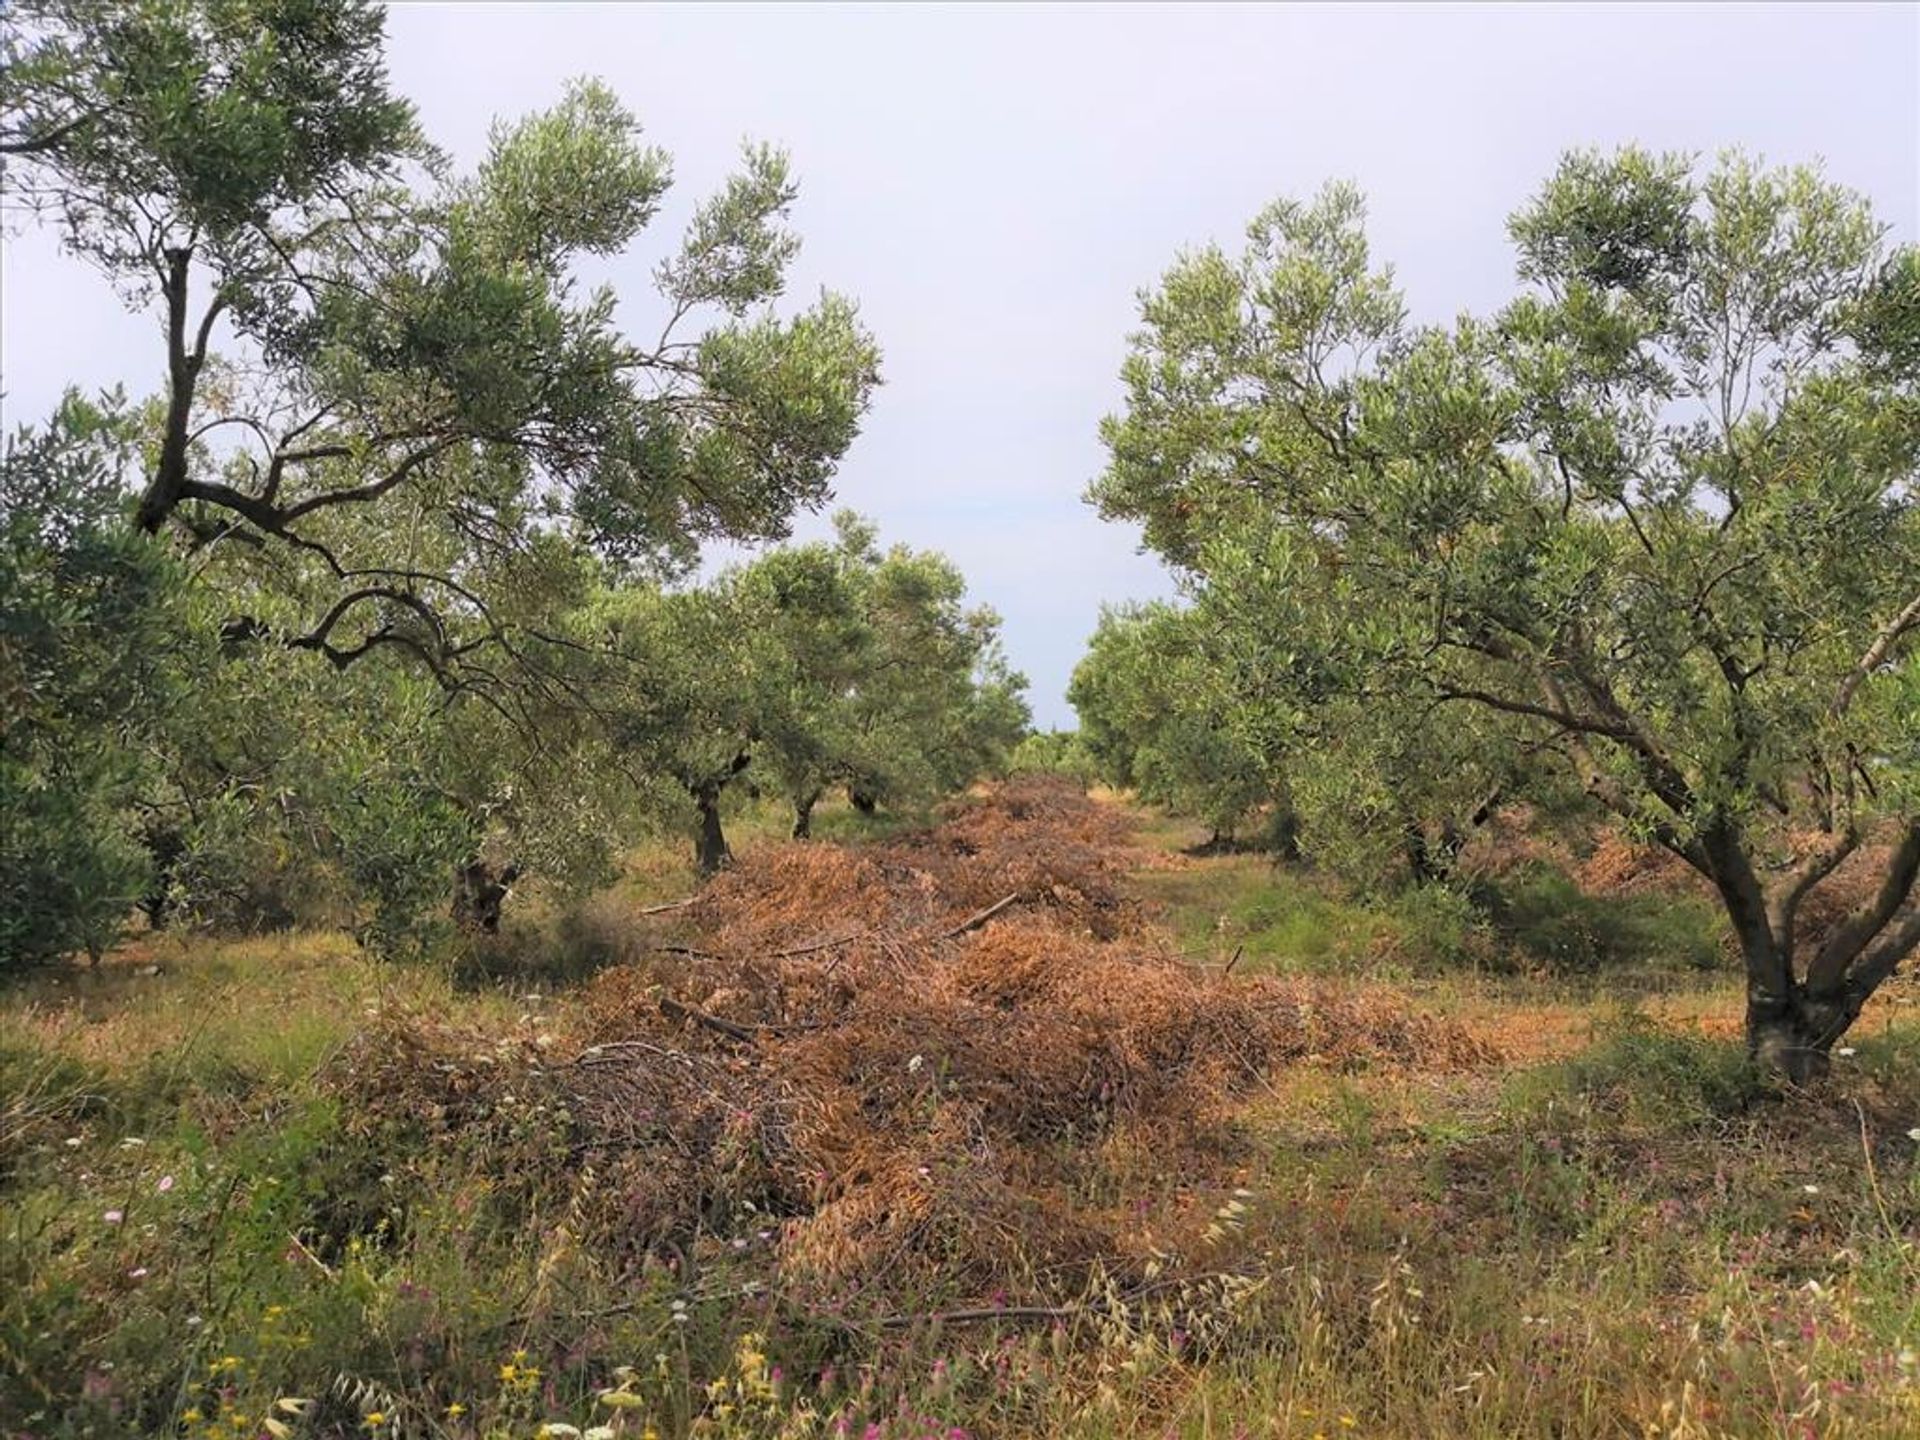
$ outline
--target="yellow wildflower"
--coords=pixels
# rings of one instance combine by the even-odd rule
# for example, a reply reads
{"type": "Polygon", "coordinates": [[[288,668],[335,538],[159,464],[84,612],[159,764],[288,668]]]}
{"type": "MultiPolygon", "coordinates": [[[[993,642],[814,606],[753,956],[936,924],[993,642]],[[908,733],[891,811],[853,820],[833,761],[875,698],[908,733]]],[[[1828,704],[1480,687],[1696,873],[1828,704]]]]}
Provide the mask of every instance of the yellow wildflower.
{"type": "Polygon", "coordinates": [[[461,1402],[455,1401],[446,1406],[445,1415],[449,1418],[457,1418],[466,1412],[466,1407],[461,1402]]]}
{"type": "Polygon", "coordinates": [[[377,1429],[386,1423],[387,1417],[383,1411],[375,1410],[365,1414],[363,1422],[367,1429],[377,1429]]]}

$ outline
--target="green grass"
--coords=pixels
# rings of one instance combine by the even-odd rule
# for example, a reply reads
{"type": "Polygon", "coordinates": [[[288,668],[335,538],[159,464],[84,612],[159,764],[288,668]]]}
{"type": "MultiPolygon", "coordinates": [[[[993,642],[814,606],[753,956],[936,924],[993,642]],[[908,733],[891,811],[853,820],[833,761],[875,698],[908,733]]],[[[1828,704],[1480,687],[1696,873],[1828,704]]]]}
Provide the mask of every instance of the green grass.
{"type": "Polygon", "coordinates": [[[1259,855],[1227,855],[1190,863],[1183,868],[1142,870],[1132,880],[1138,894],[1163,909],[1164,921],[1182,953],[1221,964],[1240,951],[1236,973],[1377,974],[1374,962],[1397,928],[1392,916],[1365,908],[1304,873],[1281,868],[1259,855]]]}

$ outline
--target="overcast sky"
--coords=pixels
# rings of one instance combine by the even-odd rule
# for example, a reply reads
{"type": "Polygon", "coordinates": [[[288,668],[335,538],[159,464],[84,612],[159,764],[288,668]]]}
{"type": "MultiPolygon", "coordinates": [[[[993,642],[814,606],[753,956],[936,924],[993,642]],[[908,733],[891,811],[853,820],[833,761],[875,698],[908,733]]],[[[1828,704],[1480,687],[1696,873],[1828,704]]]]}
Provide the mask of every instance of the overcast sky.
{"type": "MultiPolygon", "coordinates": [[[[1355,179],[1370,196],[1375,252],[1395,265],[1417,319],[1493,309],[1511,293],[1512,267],[1502,225],[1568,147],[1627,143],[1708,152],[1738,145],[1778,161],[1824,159],[1832,176],[1867,193],[1903,241],[1920,234],[1920,8],[1909,5],[1172,7],[650,7],[614,4],[396,3],[388,47],[394,85],[418,104],[428,134],[463,162],[481,154],[491,117],[544,106],[573,74],[605,78],[675,159],[677,189],[649,244],[608,272],[644,315],[651,267],[693,202],[721,180],[746,136],[788,146],[802,187],[796,298],[827,285],[855,296],[884,350],[885,384],[839,478],[838,499],[878,519],[884,538],[945,549],[1005,620],[1009,651],[1031,678],[1040,723],[1071,724],[1061,690],[1104,601],[1166,593],[1168,582],[1129,529],[1103,524],[1079,497],[1103,461],[1095,426],[1118,401],[1117,373],[1139,290],[1184,246],[1216,239],[1235,246],[1247,219],[1275,195],[1307,195],[1329,176],[1355,179]]],[[[151,317],[127,315],[100,279],[33,233],[8,238],[0,274],[6,426],[43,415],[67,382],[154,391],[163,377],[151,317]]]]}

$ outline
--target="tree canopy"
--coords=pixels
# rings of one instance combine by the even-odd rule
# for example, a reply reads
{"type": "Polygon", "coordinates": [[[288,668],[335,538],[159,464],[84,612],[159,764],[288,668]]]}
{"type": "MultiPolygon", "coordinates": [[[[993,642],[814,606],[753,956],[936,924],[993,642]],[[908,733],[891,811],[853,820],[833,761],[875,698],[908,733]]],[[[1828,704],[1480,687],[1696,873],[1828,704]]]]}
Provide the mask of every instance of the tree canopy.
{"type": "Polygon", "coordinates": [[[1292,843],[1290,801],[1281,778],[1243,738],[1234,725],[1235,702],[1228,669],[1212,648],[1206,620],[1197,610],[1161,603],[1104,610],[1086,655],[1073,674],[1068,696],[1079,716],[1081,741],[1110,783],[1136,789],[1143,799],[1198,816],[1210,826],[1215,842],[1230,842],[1258,812],[1272,805],[1282,848],[1292,843]]]}
{"type": "Polygon", "coordinates": [[[699,588],[659,591],[630,586],[608,592],[590,612],[613,653],[607,687],[616,744],[643,770],[670,776],[692,803],[699,823],[698,863],[711,870],[727,860],[720,802],[737,780],[773,788],[793,805],[795,838],[807,836],[814,807],[830,788],[845,788],[868,802],[921,800],[960,786],[1002,762],[1027,725],[1023,678],[1006,670],[998,652],[998,616],[964,606],[964,579],[945,556],[898,546],[881,551],[872,526],[850,513],[839,515],[836,541],[775,549],[699,588]]]}
{"type": "Polygon", "coordinates": [[[581,291],[576,261],[626,252],[648,226],[671,182],[671,162],[604,85],[577,81],[553,109],[497,125],[481,165],[461,175],[420,135],[409,104],[389,93],[381,51],[384,15],[374,4],[227,0],[99,6],[82,0],[26,0],[10,17],[0,123],[14,193],[57,225],[66,245],[161,322],[166,377],[137,511],[142,529],[176,528],[272,581],[280,606],[245,618],[260,633],[346,666],[382,647],[404,653],[447,686],[506,691],[540,677],[526,655],[546,593],[569,593],[583,555],[616,567],[685,568],[703,538],[778,539],[797,510],[820,505],[877,380],[877,352],[846,299],[828,293],[792,315],[775,312],[798,241],[785,223],[797,194],[784,154],[757,144],[655,267],[660,328],[643,339],[621,332],[610,287],[581,291]]]}

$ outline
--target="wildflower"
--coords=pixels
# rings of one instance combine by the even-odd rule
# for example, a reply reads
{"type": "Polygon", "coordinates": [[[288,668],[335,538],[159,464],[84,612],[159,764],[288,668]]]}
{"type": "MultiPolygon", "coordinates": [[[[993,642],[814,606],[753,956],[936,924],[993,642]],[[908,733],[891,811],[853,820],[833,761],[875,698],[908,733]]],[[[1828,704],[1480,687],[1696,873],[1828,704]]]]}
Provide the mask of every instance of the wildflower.
{"type": "Polygon", "coordinates": [[[83,1142],[81,1137],[77,1136],[70,1136],[65,1139],[63,1143],[68,1148],[79,1148],[83,1142]]]}
{"type": "Polygon", "coordinates": [[[907,1063],[909,1073],[918,1073],[924,1066],[924,1057],[919,1054],[914,1054],[907,1063]]]}
{"type": "Polygon", "coordinates": [[[137,1280],[145,1278],[149,1272],[148,1267],[141,1266],[131,1269],[128,1273],[128,1277],[137,1280]]]}
{"type": "Polygon", "coordinates": [[[1342,1414],[1339,1418],[1339,1422],[1343,1428],[1354,1428],[1357,1423],[1354,1417],[1348,1414],[1342,1414]]]}
{"type": "Polygon", "coordinates": [[[538,1440],[580,1440],[581,1431],[573,1425],[559,1422],[546,1422],[541,1425],[537,1433],[538,1440]]]}
{"type": "Polygon", "coordinates": [[[182,1422],[188,1424],[198,1423],[203,1418],[202,1413],[197,1407],[190,1407],[181,1413],[182,1422]]]}
{"type": "Polygon", "coordinates": [[[367,1429],[377,1429],[384,1425],[388,1418],[384,1411],[374,1410],[366,1414],[363,1418],[363,1423],[367,1429]]]}
{"type": "Polygon", "coordinates": [[[599,1425],[587,1428],[582,1435],[582,1440],[614,1440],[615,1432],[611,1425],[599,1425]]]}
{"type": "Polygon", "coordinates": [[[461,1402],[455,1401],[446,1406],[445,1416],[450,1419],[457,1418],[466,1412],[466,1407],[461,1402]]]}
{"type": "Polygon", "coordinates": [[[1836,1049],[1834,1053],[1840,1057],[1851,1057],[1857,1054],[1857,1048],[1850,1046],[1844,1046],[1836,1049]]]}
{"type": "Polygon", "coordinates": [[[164,1194],[169,1192],[174,1188],[175,1178],[171,1173],[162,1177],[157,1184],[156,1188],[158,1193],[164,1194]]]}
{"type": "Polygon", "coordinates": [[[105,1223],[117,1225],[124,1221],[124,1211],[117,1209],[104,1211],[103,1216],[105,1223]]]}

